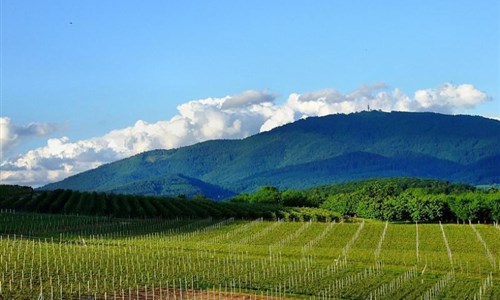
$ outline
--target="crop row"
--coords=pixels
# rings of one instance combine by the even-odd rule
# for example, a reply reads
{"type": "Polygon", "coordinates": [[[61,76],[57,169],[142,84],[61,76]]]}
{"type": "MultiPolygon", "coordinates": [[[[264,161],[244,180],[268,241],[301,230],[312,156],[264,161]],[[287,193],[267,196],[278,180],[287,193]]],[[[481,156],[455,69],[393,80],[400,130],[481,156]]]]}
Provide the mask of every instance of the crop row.
{"type": "Polygon", "coordinates": [[[67,190],[53,190],[18,196],[8,196],[0,195],[0,209],[30,212],[73,215],[104,216],[119,218],[155,218],[170,219],[185,218],[237,218],[250,219],[263,218],[269,220],[283,219],[288,221],[303,221],[308,220],[328,222],[340,218],[339,214],[326,209],[303,207],[286,207],[279,205],[260,203],[232,202],[217,202],[208,200],[202,197],[187,199],[183,197],[173,198],[168,198],[111,194],[92,192],[83,192],[67,190]]]}
{"type": "MultiPolygon", "coordinates": [[[[343,298],[416,299],[427,295],[454,299],[471,298],[480,292],[482,299],[498,299],[500,295],[498,266],[490,262],[499,260],[500,240],[497,228],[490,225],[422,224],[398,224],[375,222],[333,223],[270,222],[259,219],[251,221],[201,219],[195,220],[133,220],[146,225],[147,231],[136,224],[120,234],[61,235],[56,231],[45,239],[9,234],[0,237],[0,295],[7,299],[35,298],[42,295],[44,299],[76,299],[91,296],[101,299],[139,298],[144,299],[146,294],[166,298],[180,291],[199,291],[191,295],[206,295],[207,291],[221,290],[232,293],[247,293],[282,298],[309,297],[331,299],[343,298]],[[450,262],[449,251],[454,259],[450,262]]],[[[66,228],[67,222],[84,223],[89,220],[76,218],[72,221],[61,215],[62,228],[66,228]]],[[[104,228],[127,220],[99,220],[104,228]]],[[[9,224],[10,214],[0,214],[0,224],[9,224]]],[[[52,222],[57,223],[57,218],[53,217],[52,222]]]]}

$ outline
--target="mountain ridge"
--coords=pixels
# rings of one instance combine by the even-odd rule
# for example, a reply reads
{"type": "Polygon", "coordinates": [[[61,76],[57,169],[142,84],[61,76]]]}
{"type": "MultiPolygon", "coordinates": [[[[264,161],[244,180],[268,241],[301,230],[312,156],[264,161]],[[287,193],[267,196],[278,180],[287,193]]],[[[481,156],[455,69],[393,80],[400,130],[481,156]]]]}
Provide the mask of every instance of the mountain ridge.
{"type": "MultiPolygon", "coordinates": [[[[140,181],[149,181],[169,175],[181,175],[213,186],[229,193],[235,193],[251,191],[262,185],[272,184],[279,187],[294,188],[306,188],[313,185],[376,177],[412,176],[460,181],[475,184],[498,184],[500,164],[500,121],[476,116],[423,113],[366,111],[352,114],[339,114],[303,119],[239,140],[211,140],[180,148],[165,150],[152,150],[69,177],[59,182],[46,185],[42,189],[64,188],[87,191],[109,191],[140,181]]],[[[122,192],[137,194],[151,194],[151,190],[131,188],[122,192]]],[[[161,185],[169,185],[168,181],[162,180],[161,185]]],[[[175,196],[165,192],[164,196],[175,196]]]]}

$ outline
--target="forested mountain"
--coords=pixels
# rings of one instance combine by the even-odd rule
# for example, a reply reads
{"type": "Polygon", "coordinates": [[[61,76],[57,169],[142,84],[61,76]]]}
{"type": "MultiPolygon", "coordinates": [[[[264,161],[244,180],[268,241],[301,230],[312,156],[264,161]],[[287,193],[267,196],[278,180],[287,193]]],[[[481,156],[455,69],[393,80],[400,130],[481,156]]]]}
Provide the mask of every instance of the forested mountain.
{"type": "Polygon", "coordinates": [[[264,185],[272,185],[282,188],[307,188],[315,185],[378,177],[418,177],[444,179],[455,182],[463,182],[471,184],[492,184],[500,182],[500,121],[474,116],[422,113],[370,111],[350,114],[340,114],[303,119],[241,140],[214,140],[176,149],[150,151],[91,170],[48,185],[41,189],[69,189],[85,191],[110,191],[134,194],[174,196],[180,194],[190,195],[200,193],[212,198],[225,198],[234,193],[253,191],[264,185]]]}

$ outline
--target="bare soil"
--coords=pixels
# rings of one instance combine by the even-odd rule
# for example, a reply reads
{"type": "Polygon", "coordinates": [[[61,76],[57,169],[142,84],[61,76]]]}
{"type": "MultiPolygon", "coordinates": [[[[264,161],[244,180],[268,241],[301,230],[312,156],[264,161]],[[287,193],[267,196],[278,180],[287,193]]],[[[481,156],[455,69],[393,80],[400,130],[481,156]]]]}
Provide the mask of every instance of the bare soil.
{"type": "Polygon", "coordinates": [[[106,299],[113,300],[181,300],[279,300],[295,299],[294,298],[284,297],[267,296],[266,293],[262,293],[259,291],[255,291],[255,293],[233,293],[224,291],[202,290],[204,291],[194,290],[165,289],[146,290],[144,289],[138,291],[136,290],[116,292],[116,295],[107,295],[106,299]]]}

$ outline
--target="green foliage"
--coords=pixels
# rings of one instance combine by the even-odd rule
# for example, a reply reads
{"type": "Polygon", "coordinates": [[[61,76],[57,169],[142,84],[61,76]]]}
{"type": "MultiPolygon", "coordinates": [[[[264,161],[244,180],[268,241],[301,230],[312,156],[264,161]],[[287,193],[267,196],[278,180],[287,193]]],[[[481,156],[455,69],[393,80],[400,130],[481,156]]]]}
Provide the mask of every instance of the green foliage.
{"type": "Polygon", "coordinates": [[[80,203],[80,199],[82,195],[82,193],[71,193],[70,197],[69,197],[67,202],[64,204],[62,212],[66,214],[75,213],[76,213],[77,210],[76,209],[77,205],[80,203]]]}
{"type": "Polygon", "coordinates": [[[53,213],[61,211],[64,207],[64,204],[68,201],[70,196],[71,196],[72,192],[68,190],[66,190],[59,194],[55,200],[51,203],[48,209],[48,212],[53,213]]]}
{"type": "MultiPolygon", "coordinates": [[[[277,199],[286,206],[309,207],[318,207],[338,213],[340,217],[359,217],[392,221],[414,221],[425,222],[450,221],[456,218],[467,220],[497,221],[499,217],[499,207],[500,191],[492,189],[485,191],[463,184],[454,184],[444,181],[410,178],[388,178],[386,179],[374,179],[334,185],[323,186],[303,191],[288,190],[280,191],[276,188],[267,186],[252,194],[240,194],[232,199],[236,202],[263,202],[274,203],[270,199],[277,199]]],[[[287,212],[280,217],[286,219],[293,218],[302,219],[294,213],[287,212]]]]}
{"type": "Polygon", "coordinates": [[[389,178],[374,178],[365,180],[353,181],[344,183],[319,186],[307,190],[308,193],[313,192],[323,194],[329,194],[350,193],[364,189],[374,189],[370,186],[378,186],[378,189],[388,189],[384,193],[400,194],[402,192],[408,189],[415,189],[419,188],[425,190],[426,193],[431,194],[440,194],[461,193],[475,190],[474,186],[458,183],[451,183],[448,181],[431,179],[408,177],[393,177],[389,178]]]}
{"type": "Polygon", "coordinates": [[[257,191],[258,192],[253,193],[250,198],[250,202],[255,203],[259,203],[259,202],[263,203],[278,204],[282,203],[281,199],[281,195],[279,191],[276,187],[270,186],[265,186],[261,188],[257,191]]]}
{"type": "Polygon", "coordinates": [[[455,197],[451,198],[450,205],[451,210],[456,216],[458,218],[464,221],[467,220],[471,221],[476,220],[480,217],[481,212],[486,208],[487,203],[484,202],[482,198],[480,198],[478,194],[468,193],[467,194],[459,195],[455,197]]]}
{"type": "Polygon", "coordinates": [[[35,211],[40,212],[49,212],[50,206],[53,203],[60,197],[64,194],[64,190],[59,189],[54,191],[53,192],[47,193],[46,197],[37,202],[36,208],[35,211]]]}
{"type": "Polygon", "coordinates": [[[304,207],[291,207],[289,208],[284,208],[281,213],[286,212],[289,218],[284,218],[285,220],[292,221],[314,221],[327,222],[336,221],[342,218],[339,213],[335,212],[325,209],[312,208],[304,207]]]}
{"type": "Polygon", "coordinates": [[[352,196],[354,195],[341,193],[342,194],[329,195],[326,200],[320,207],[333,211],[337,212],[343,216],[354,215],[354,209],[352,205],[355,201],[352,196]]]}
{"type": "Polygon", "coordinates": [[[404,199],[403,203],[406,203],[409,215],[411,216],[412,221],[418,221],[423,222],[432,221],[443,220],[443,217],[449,216],[448,209],[449,205],[449,201],[445,197],[437,195],[427,195],[423,193],[418,191],[411,190],[406,193],[400,196],[404,199]]]}
{"type": "Polygon", "coordinates": [[[281,194],[281,201],[283,205],[287,206],[291,206],[302,207],[302,206],[309,207],[319,207],[324,200],[323,199],[320,194],[316,193],[310,193],[305,191],[291,190],[284,190],[281,194]]]}
{"type": "Polygon", "coordinates": [[[500,222],[500,197],[496,196],[489,199],[488,206],[490,208],[491,216],[490,216],[492,220],[495,220],[496,222],[500,222]]]}
{"type": "Polygon", "coordinates": [[[231,217],[248,219],[263,218],[301,221],[310,220],[334,220],[342,218],[359,217],[391,221],[413,221],[423,222],[450,221],[457,219],[474,221],[478,220],[486,222],[500,220],[500,191],[492,189],[486,190],[476,189],[471,186],[434,180],[407,178],[376,179],[344,184],[325,186],[303,191],[297,190],[281,190],[272,186],[265,186],[254,193],[248,194],[244,193],[236,196],[228,202],[214,202],[200,194],[190,199],[184,196],[173,198],[166,198],[111,194],[92,192],[81,192],[65,190],[45,191],[26,195],[22,194],[16,199],[1,202],[0,209],[12,209],[36,212],[110,216],[126,218],[174,218],[178,217],[201,218],[227,218],[231,217]]]}
{"type": "Polygon", "coordinates": [[[383,217],[384,220],[393,221],[403,221],[409,219],[409,212],[406,203],[407,203],[403,197],[399,196],[395,197],[393,196],[385,199],[384,198],[383,217]]]}
{"type": "Polygon", "coordinates": [[[32,198],[33,192],[33,188],[29,187],[14,185],[0,185],[0,207],[17,207],[16,203],[21,199],[28,200],[32,198]]]}

